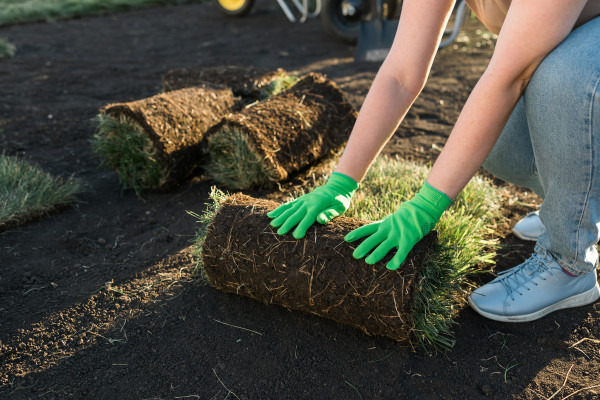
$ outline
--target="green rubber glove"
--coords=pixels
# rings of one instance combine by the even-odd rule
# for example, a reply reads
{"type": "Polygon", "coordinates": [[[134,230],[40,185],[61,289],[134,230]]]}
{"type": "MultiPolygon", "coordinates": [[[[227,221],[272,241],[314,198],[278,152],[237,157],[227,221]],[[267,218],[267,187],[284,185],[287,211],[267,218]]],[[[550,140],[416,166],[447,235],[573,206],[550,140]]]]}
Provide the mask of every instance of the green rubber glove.
{"type": "Polygon", "coordinates": [[[313,190],[313,191],[281,206],[267,214],[267,216],[274,219],[270,225],[279,228],[277,232],[280,235],[286,235],[294,226],[293,237],[297,239],[302,239],[305,235],[307,230],[317,221],[322,224],[326,223],[330,220],[340,215],[348,209],[352,195],[358,187],[358,183],[346,175],[334,172],[330,177],[326,184],[313,190]]]}
{"type": "Polygon", "coordinates": [[[386,267],[391,270],[398,269],[414,245],[433,229],[444,211],[453,202],[450,198],[425,182],[425,184],[412,200],[402,203],[397,211],[380,221],[365,225],[346,234],[345,241],[352,242],[368,236],[353,252],[353,258],[360,259],[371,253],[365,260],[367,264],[374,264],[384,258],[392,249],[397,248],[396,254],[388,263],[386,267]]]}

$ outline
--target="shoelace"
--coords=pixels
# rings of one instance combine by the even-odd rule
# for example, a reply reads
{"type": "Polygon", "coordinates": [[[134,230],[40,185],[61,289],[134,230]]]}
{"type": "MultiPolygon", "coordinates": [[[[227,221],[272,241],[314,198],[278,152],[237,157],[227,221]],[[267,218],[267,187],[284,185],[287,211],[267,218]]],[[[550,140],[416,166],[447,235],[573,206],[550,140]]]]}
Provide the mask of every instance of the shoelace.
{"type": "MultiPolygon", "coordinates": [[[[524,286],[529,282],[548,270],[558,281],[558,278],[552,270],[544,263],[537,259],[539,255],[535,254],[519,266],[499,273],[498,275],[507,275],[500,278],[499,281],[507,291],[512,300],[514,301],[514,292],[520,295],[524,295],[519,290],[520,287],[524,287],[528,290],[532,290],[524,286]]],[[[541,279],[546,280],[546,277],[541,279]]],[[[537,286],[539,284],[533,283],[537,286]]]]}

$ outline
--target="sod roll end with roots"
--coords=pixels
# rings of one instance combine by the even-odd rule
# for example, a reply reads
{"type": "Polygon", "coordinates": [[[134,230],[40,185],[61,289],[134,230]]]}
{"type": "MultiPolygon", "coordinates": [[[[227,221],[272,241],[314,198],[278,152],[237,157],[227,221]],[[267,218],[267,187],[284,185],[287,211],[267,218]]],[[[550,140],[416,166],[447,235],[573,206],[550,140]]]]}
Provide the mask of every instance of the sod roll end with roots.
{"type": "Polygon", "coordinates": [[[265,214],[278,206],[275,202],[252,198],[238,193],[222,200],[212,209],[211,220],[198,244],[202,251],[203,271],[211,285],[220,290],[246,296],[268,304],[277,304],[290,309],[307,312],[358,328],[368,334],[386,336],[399,341],[409,340],[413,324],[411,312],[420,271],[436,240],[436,233],[429,234],[413,249],[400,269],[392,271],[386,269],[385,264],[389,258],[374,265],[368,265],[362,260],[353,259],[352,253],[355,246],[344,241],[344,236],[353,229],[363,225],[366,221],[351,218],[341,217],[325,225],[320,225],[310,228],[305,238],[298,240],[276,234],[276,230],[269,225],[270,220],[265,214]]]}
{"type": "Polygon", "coordinates": [[[272,186],[277,182],[288,179],[291,175],[307,167],[345,144],[355,122],[357,114],[355,110],[335,83],[318,74],[312,73],[305,76],[289,89],[238,112],[225,117],[207,133],[207,140],[209,159],[204,168],[208,175],[221,184],[234,189],[241,189],[272,186]]]}
{"type": "Polygon", "coordinates": [[[216,85],[204,85],[206,86],[183,89],[132,102],[107,105],[101,111],[97,132],[93,140],[93,149],[102,159],[103,163],[116,171],[124,189],[133,189],[138,195],[147,190],[168,190],[185,180],[202,162],[203,152],[201,143],[206,132],[234,108],[235,100],[230,90],[216,85]]]}

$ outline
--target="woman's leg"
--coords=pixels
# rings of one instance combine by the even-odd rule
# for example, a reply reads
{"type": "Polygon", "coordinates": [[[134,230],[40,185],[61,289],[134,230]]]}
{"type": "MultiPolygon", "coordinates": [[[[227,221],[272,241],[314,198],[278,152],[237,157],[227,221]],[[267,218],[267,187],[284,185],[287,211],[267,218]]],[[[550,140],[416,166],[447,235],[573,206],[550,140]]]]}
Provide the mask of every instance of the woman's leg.
{"type": "Polygon", "coordinates": [[[587,274],[598,265],[598,253],[595,246],[600,238],[600,44],[600,18],[596,18],[576,30],[562,43],[544,59],[534,74],[524,94],[524,106],[539,178],[545,199],[540,210],[540,216],[547,231],[538,240],[538,247],[550,252],[564,269],[575,275],[587,274]]]}
{"type": "Polygon", "coordinates": [[[545,198],[540,213],[547,230],[540,237],[533,256],[521,264],[507,271],[491,282],[474,291],[470,297],[470,303],[477,312],[489,318],[504,321],[531,321],[559,309],[589,304],[600,297],[595,268],[598,262],[598,253],[595,246],[600,238],[600,55],[598,44],[600,33],[600,16],[576,30],[545,58],[535,72],[523,96],[523,103],[534,160],[541,187],[535,191],[545,198]]]}

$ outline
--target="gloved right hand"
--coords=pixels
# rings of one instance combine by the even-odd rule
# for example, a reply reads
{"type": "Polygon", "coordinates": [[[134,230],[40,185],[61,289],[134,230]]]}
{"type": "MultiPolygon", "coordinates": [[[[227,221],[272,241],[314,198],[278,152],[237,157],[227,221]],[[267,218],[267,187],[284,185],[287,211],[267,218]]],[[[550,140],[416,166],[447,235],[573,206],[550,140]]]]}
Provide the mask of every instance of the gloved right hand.
{"type": "Polygon", "coordinates": [[[280,229],[276,232],[280,235],[286,235],[292,228],[296,227],[293,232],[293,238],[300,239],[305,236],[307,230],[317,221],[322,224],[326,223],[330,220],[340,215],[348,209],[353,193],[358,187],[358,183],[353,179],[341,173],[333,172],[325,185],[317,188],[311,192],[281,206],[266,215],[270,218],[274,218],[270,225],[280,229]]]}
{"type": "Polygon", "coordinates": [[[397,254],[387,263],[387,268],[391,270],[398,269],[405,259],[412,248],[429,232],[433,229],[444,211],[448,208],[452,201],[447,195],[425,182],[423,186],[413,199],[402,203],[396,212],[382,220],[365,225],[352,231],[346,235],[345,240],[349,242],[353,242],[359,239],[366,238],[355,250],[352,256],[357,260],[371,253],[365,260],[367,264],[374,264],[382,259],[395,248],[397,254]]]}

